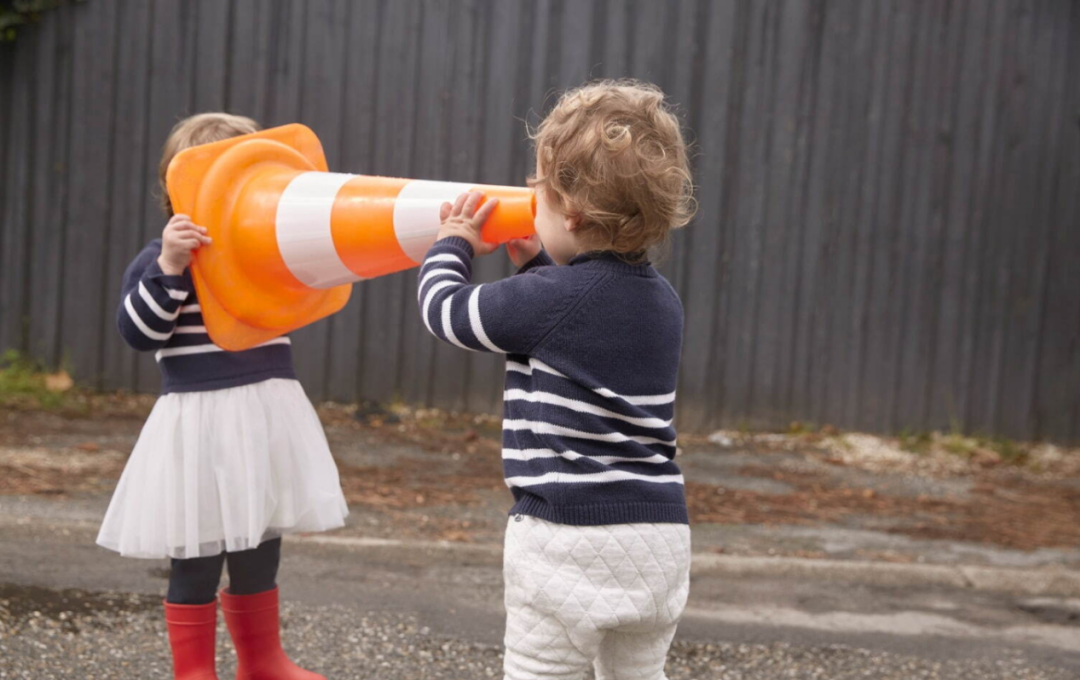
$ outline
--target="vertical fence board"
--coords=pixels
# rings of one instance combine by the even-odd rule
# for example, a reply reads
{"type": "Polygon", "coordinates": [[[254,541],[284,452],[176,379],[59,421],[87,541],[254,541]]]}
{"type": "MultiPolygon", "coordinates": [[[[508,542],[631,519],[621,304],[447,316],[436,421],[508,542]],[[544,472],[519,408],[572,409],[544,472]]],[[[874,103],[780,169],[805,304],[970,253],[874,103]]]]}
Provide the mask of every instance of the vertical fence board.
{"type": "Polygon", "coordinates": [[[933,324],[934,335],[929,344],[930,355],[923,366],[927,373],[923,427],[946,427],[959,415],[958,339],[962,331],[964,259],[969,232],[967,214],[978,169],[976,162],[982,112],[980,102],[987,85],[985,75],[979,67],[985,50],[990,14],[987,3],[966,2],[961,19],[956,22],[962,29],[964,43],[957,52],[950,81],[941,85],[953,104],[951,115],[941,120],[940,144],[948,149],[948,176],[939,179],[946,186],[940,190],[933,213],[935,228],[940,231],[938,261],[942,283],[929,291],[935,302],[934,318],[927,320],[933,324]]]}
{"type": "MultiPolygon", "coordinates": [[[[23,161],[13,152],[9,153],[11,134],[14,125],[12,116],[14,105],[13,91],[18,84],[14,77],[15,52],[13,45],[0,45],[0,82],[4,89],[0,90],[5,95],[0,102],[0,263],[4,262],[11,252],[7,243],[7,230],[12,227],[13,221],[6,217],[15,176],[8,168],[8,164],[23,161]]],[[[0,317],[0,328],[4,327],[4,321],[0,317]]],[[[7,294],[0,291],[0,299],[7,294]]],[[[0,342],[0,348],[5,345],[0,342]]],[[[24,254],[19,252],[20,257],[24,254]]]]}
{"type": "MultiPolygon", "coordinates": [[[[1076,295],[1076,264],[1080,259],[1080,205],[1076,189],[1080,184],[1080,121],[1068,113],[1080,110],[1080,87],[1072,69],[1066,68],[1060,83],[1065,116],[1059,110],[1053,123],[1059,129],[1058,153],[1050,182],[1053,192],[1049,222],[1053,231],[1047,255],[1047,275],[1037,379],[1036,404],[1039,436],[1080,438],[1080,390],[1076,389],[1080,381],[1080,296],[1076,295]]],[[[1072,3],[1068,14],[1059,24],[1066,37],[1066,64],[1080,64],[1080,7],[1072,3]]]]}
{"type": "Polygon", "coordinates": [[[155,177],[156,165],[148,165],[144,148],[155,145],[147,138],[149,67],[145,56],[149,46],[151,9],[149,3],[139,3],[119,13],[118,33],[130,37],[120,43],[116,69],[126,77],[117,81],[114,102],[115,129],[119,131],[112,139],[112,176],[110,200],[108,258],[105,264],[102,327],[103,338],[102,385],[108,389],[135,388],[135,355],[122,340],[115,328],[115,312],[120,304],[121,279],[128,264],[143,247],[142,238],[143,226],[142,203],[155,177]]]}
{"type": "MultiPolygon", "coordinates": [[[[815,158],[820,157],[829,180],[824,201],[832,224],[821,257],[824,282],[814,310],[817,332],[815,350],[816,361],[807,379],[810,384],[807,398],[812,400],[813,421],[847,427],[847,388],[856,375],[858,366],[853,353],[857,336],[852,327],[857,296],[854,280],[858,267],[861,179],[866,171],[866,156],[869,139],[869,116],[874,74],[874,31],[878,4],[855,1],[845,5],[824,4],[826,26],[835,21],[842,44],[850,44],[851,52],[835,45],[831,33],[822,43],[822,66],[834,68],[838,102],[831,110],[825,149],[815,148],[815,158]]],[[[807,183],[803,203],[808,204],[814,201],[807,183]]],[[[829,97],[828,92],[816,96],[829,97]]]]}
{"type": "Polygon", "coordinates": [[[914,73],[911,67],[916,44],[911,6],[904,2],[894,2],[888,10],[888,43],[884,107],[880,124],[880,155],[877,162],[870,166],[874,177],[876,197],[873,210],[867,217],[871,222],[871,255],[865,325],[866,346],[859,399],[862,412],[857,424],[871,429],[888,430],[891,426],[893,364],[896,350],[894,311],[900,300],[896,271],[899,242],[902,231],[896,216],[902,207],[907,140],[903,132],[910,115],[914,73]]]}
{"type": "Polygon", "coordinates": [[[115,132],[115,118],[112,112],[116,48],[119,43],[116,34],[116,2],[102,2],[100,7],[77,6],[74,11],[80,27],[75,33],[73,55],[78,70],[72,82],[72,118],[70,122],[70,156],[68,169],[70,188],[67,210],[68,220],[63,262],[61,346],[77,377],[90,384],[100,387],[102,332],[102,322],[106,314],[104,303],[105,284],[102,264],[107,258],[106,247],[111,226],[109,212],[111,142],[115,132]]]}
{"type": "Polygon", "coordinates": [[[70,50],[74,24],[70,8],[62,8],[51,20],[40,24],[36,44],[35,69],[30,73],[37,81],[35,108],[36,126],[33,133],[32,195],[34,220],[30,250],[26,255],[31,262],[29,350],[32,356],[52,365],[59,363],[60,294],[61,268],[66,219],[65,210],[68,185],[67,160],[68,121],[70,114],[70,81],[72,69],[70,50]]]}
{"type": "Polygon", "coordinates": [[[1003,41],[1008,19],[1006,3],[994,3],[987,27],[987,37],[981,59],[985,85],[979,104],[982,113],[978,125],[975,171],[972,193],[967,212],[968,234],[963,265],[962,299],[960,330],[957,340],[957,404],[954,422],[963,429],[973,427],[975,403],[978,397],[976,383],[976,354],[981,338],[979,297],[985,285],[983,261],[986,251],[985,244],[989,237],[983,224],[993,219],[996,190],[994,184],[997,141],[1000,133],[999,112],[996,102],[1004,60],[1003,52],[999,48],[1003,41]]]}
{"type": "Polygon", "coordinates": [[[1005,197],[1015,195],[1016,178],[1015,165],[1020,154],[1017,142],[1021,133],[1017,107],[1016,88],[1027,89],[1022,80],[1018,51],[1030,20],[1016,3],[1009,2],[1002,13],[1005,23],[1004,36],[998,47],[1003,56],[992,104],[996,115],[996,142],[992,156],[988,198],[984,206],[986,222],[981,230],[982,244],[977,264],[982,274],[975,301],[974,331],[976,336],[972,358],[968,427],[978,431],[989,431],[997,407],[995,391],[1003,387],[1001,366],[1006,332],[1005,324],[1009,316],[1006,307],[1012,273],[1004,264],[1008,256],[1008,219],[1003,213],[1011,208],[1005,197]]]}
{"type": "MultiPolygon", "coordinates": [[[[808,173],[807,166],[815,155],[816,146],[808,128],[814,124],[812,93],[820,66],[820,45],[823,20],[820,3],[778,4],[776,55],[777,76],[772,82],[770,128],[774,131],[768,142],[765,185],[778,188],[765,197],[761,223],[763,232],[760,298],[755,321],[751,366],[754,389],[748,397],[747,408],[770,424],[780,420],[778,412],[791,397],[793,388],[791,337],[799,333],[798,315],[800,303],[810,306],[812,299],[803,296],[813,290],[806,283],[816,281],[815,272],[807,272],[802,262],[803,250],[812,251],[820,235],[819,211],[805,209],[800,188],[808,173]],[[768,262],[782,263],[777,272],[766,266],[768,262]]],[[[815,175],[825,180],[825,173],[815,175]]]]}
{"type": "Polygon", "coordinates": [[[924,391],[920,381],[925,375],[920,369],[927,359],[926,336],[933,314],[925,290],[940,287],[935,254],[940,251],[940,243],[935,239],[931,215],[932,191],[944,185],[934,162],[939,132],[935,112],[948,112],[950,104],[939,99],[942,91],[938,81],[947,79],[951,58],[942,52],[950,24],[948,10],[956,5],[928,3],[921,14],[918,35],[922,38],[913,65],[915,70],[914,99],[908,129],[916,141],[909,150],[910,157],[900,221],[905,227],[902,234],[898,272],[900,287],[904,292],[902,303],[896,311],[896,335],[898,343],[893,365],[896,396],[890,412],[890,429],[905,430],[918,427],[924,391]]]}
{"type": "Polygon", "coordinates": [[[726,183],[738,172],[737,134],[745,60],[745,35],[739,21],[746,11],[745,4],[724,3],[707,5],[703,19],[712,38],[703,44],[702,78],[716,89],[715,101],[701,100],[695,108],[700,127],[696,132],[698,154],[695,178],[699,211],[698,217],[680,237],[688,237],[692,246],[687,259],[690,283],[683,298],[685,313],[683,351],[680,372],[680,397],[678,404],[680,416],[693,427],[703,427],[716,420],[712,413],[722,413],[724,418],[731,417],[722,398],[728,377],[725,355],[731,331],[724,323],[724,311],[731,298],[730,285],[733,256],[729,245],[733,236],[735,197],[726,183]]]}
{"type": "Polygon", "coordinates": [[[231,0],[232,15],[228,37],[226,58],[229,68],[226,74],[225,108],[230,112],[255,118],[265,124],[268,80],[267,75],[269,63],[271,25],[273,17],[273,5],[261,0],[231,0]]]}
{"type": "MultiPolygon", "coordinates": [[[[26,225],[33,219],[30,180],[35,159],[29,149],[36,121],[33,115],[34,79],[20,78],[14,81],[14,87],[4,89],[5,124],[9,130],[26,130],[25,134],[8,134],[4,144],[6,155],[0,154],[5,181],[3,203],[0,207],[0,282],[0,348],[25,349],[23,330],[28,310],[24,306],[28,275],[26,255],[29,245],[26,225]]],[[[28,48],[11,53],[10,69],[15,73],[29,71],[33,65],[34,52],[28,48]]],[[[31,30],[23,30],[24,40],[33,41],[36,37],[31,30]]]]}

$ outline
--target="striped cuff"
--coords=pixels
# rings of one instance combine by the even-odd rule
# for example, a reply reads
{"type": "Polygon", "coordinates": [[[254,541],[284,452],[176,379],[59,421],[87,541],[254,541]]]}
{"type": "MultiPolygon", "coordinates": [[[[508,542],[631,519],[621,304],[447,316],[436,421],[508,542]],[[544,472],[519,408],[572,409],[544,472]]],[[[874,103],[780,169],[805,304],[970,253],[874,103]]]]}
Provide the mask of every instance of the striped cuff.
{"type": "Polygon", "coordinates": [[[144,273],[144,278],[151,279],[161,285],[170,292],[170,296],[176,299],[185,299],[191,293],[191,286],[190,281],[186,275],[168,275],[163,272],[156,257],[147,268],[144,273]],[[173,293],[174,292],[178,295],[182,293],[184,294],[183,298],[176,297],[173,293]]]}
{"type": "Polygon", "coordinates": [[[436,242],[432,247],[445,246],[452,247],[465,252],[470,260],[475,257],[475,252],[471,244],[465,238],[454,236],[442,239],[436,242]]]}

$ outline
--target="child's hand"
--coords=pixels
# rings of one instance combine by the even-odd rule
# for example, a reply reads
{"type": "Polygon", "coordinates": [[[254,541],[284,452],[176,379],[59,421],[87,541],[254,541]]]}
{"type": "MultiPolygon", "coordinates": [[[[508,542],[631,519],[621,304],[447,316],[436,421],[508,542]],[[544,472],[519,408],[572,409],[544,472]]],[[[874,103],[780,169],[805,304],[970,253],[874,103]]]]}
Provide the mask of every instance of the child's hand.
{"type": "Polygon", "coordinates": [[[535,234],[526,238],[514,239],[507,243],[507,249],[508,255],[515,266],[519,269],[532,260],[540,253],[542,246],[538,236],[535,234]]]}
{"type": "Polygon", "coordinates": [[[493,197],[476,209],[483,197],[482,193],[474,191],[461,194],[452,206],[448,201],[441,206],[440,215],[441,226],[436,240],[454,236],[462,238],[469,242],[477,256],[490,254],[497,249],[499,245],[483,242],[481,235],[481,228],[497,205],[499,200],[493,197]]]}
{"type": "Polygon", "coordinates": [[[170,219],[163,232],[163,241],[162,252],[158,259],[158,263],[165,275],[182,275],[184,271],[191,263],[193,251],[197,249],[202,245],[211,243],[211,238],[206,235],[208,230],[194,224],[189,216],[182,214],[176,214],[170,219]]]}

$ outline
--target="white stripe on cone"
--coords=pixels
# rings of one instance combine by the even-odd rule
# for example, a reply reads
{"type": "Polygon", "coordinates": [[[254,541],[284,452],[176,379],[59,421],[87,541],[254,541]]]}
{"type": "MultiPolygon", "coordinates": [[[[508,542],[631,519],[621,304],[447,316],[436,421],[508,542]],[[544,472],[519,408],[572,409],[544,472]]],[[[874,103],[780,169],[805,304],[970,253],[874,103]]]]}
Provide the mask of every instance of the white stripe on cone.
{"type": "Polygon", "coordinates": [[[407,256],[417,264],[422,263],[427,252],[435,242],[440,225],[439,212],[443,202],[453,202],[462,194],[472,189],[474,185],[462,183],[430,181],[426,180],[413,180],[404,186],[395,199],[393,218],[393,224],[398,243],[407,256]]]}
{"type": "Polygon", "coordinates": [[[362,279],[343,264],[334,244],[331,227],[331,216],[336,196],[342,187],[356,175],[340,173],[308,172],[295,176],[282,193],[277,207],[276,222],[277,242],[286,265],[297,279],[311,288],[325,289],[362,279]]]}

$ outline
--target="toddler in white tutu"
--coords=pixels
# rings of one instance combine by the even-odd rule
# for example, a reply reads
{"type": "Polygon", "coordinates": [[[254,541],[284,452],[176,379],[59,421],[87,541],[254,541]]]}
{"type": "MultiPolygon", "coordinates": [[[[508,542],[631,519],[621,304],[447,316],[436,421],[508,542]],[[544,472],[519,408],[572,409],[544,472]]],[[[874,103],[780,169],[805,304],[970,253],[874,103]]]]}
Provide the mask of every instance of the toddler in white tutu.
{"type": "Polygon", "coordinates": [[[172,559],[165,610],[176,680],[215,680],[214,652],[219,580],[227,563],[230,587],[220,592],[221,605],[238,657],[238,680],[319,680],[322,676],[299,668],[288,659],[280,645],[276,578],[283,533],[322,531],[342,526],[347,512],[336,468],[318,417],[294,375],[289,338],[279,338],[244,352],[225,352],[208,337],[188,267],[197,248],[212,247],[207,231],[170,207],[165,189],[165,172],[171,159],[184,148],[258,131],[258,125],[248,118],[209,112],[178,122],[165,144],[160,173],[165,209],[170,218],[160,239],[153,240],[133,261],[124,275],[118,325],[123,338],[137,351],[153,351],[163,376],[163,392],[144,427],[112,499],[97,540],[100,545],[130,557],[172,559]]]}

